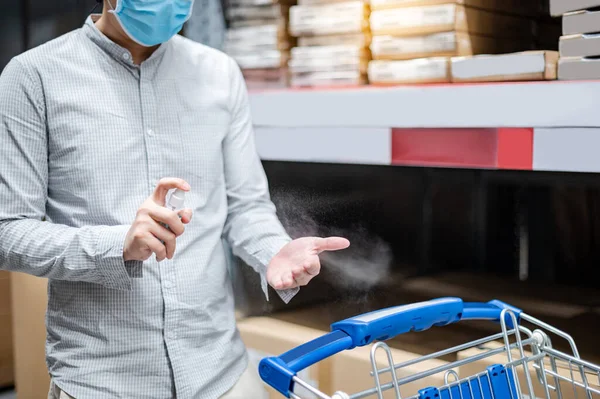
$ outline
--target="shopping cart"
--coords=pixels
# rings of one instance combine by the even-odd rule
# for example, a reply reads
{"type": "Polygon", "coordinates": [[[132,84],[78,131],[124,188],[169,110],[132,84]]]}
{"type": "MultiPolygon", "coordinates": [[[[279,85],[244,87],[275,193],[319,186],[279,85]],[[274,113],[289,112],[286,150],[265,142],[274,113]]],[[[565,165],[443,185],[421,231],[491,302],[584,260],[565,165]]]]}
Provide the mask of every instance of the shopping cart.
{"type": "Polygon", "coordinates": [[[277,357],[262,358],[259,367],[261,378],[285,397],[297,399],[303,399],[294,391],[301,386],[314,397],[322,399],[357,399],[371,397],[384,398],[384,392],[391,390],[395,398],[401,398],[400,389],[403,385],[413,383],[439,373],[444,375],[443,385],[436,387],[424,387],[404,399],[527,399],[539,397],[563,399],[567,397],[578,399],[591,399],[596,395],[600,395],[600,367],[581,359],[574,341],[569,335],[537,319],[525,314],[519,309],[497,300],[486,303],[464,303],[460,298],[441,298],[430,301],[389,308],[364,314],[332,324],[330,333],[295,348],[277,357]],[[395,365],[391,350],[384,341],[401,334],[426,330],[433,326],[442,326],[464,320],[485,320],[499,322],[502,331],[494,335],[395,365]],[[343,351],[372,344],[370,354],[374,387],[354,394],[339,391],[329,396],[298,377],[299,372],[318,362],[343,351]],[[469,357],[398,379],[397,372],[412,365],[487,344],[502,339],[502,344],[469,357]],[[456,370],[462,366],[501,354],[506,355],[506,362],[489,366],[476,375],[459,376],[456,370]],[[553,348],[550,336],[566,340],[572,353],[564,353],[553,348]],[[386,356],[387,367],[379,368],[375,356],[381,350],[386,356]],[[383,374],[390,377],[390,382],[382,383],[383,374]],[[523,327],[524,322],[530,324],[532,328],[523,327]]]}

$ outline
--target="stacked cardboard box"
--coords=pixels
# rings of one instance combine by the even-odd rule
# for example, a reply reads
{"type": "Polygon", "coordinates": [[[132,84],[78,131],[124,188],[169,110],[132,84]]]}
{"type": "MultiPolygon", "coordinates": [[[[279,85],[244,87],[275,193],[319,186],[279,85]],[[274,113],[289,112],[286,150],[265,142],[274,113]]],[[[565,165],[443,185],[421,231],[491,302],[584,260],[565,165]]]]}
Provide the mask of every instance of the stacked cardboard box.
{"type": "MultiPolygon", "coordinates": [[[[349,351],[345,351],[313,365],[298,374],[300,378],[327,394],[331,394],[338,390],[351,394],[375,387],[374,378],[369,374],[372,369],[370,358],[370,347],[360,347],[349,351]]],[[[252,364],[255,368],[262,358],[270,356],[277,356],[298,346],[306,343],[327,333],[324,329],[308,328],[298,324],[265,317],[246,319],[238,323],[238,328],[249,353],[252,364]]],[[[419,389],[429,386],[442,386],[444,379],[443,373],[438,373],[402,386],[400,390],[403,398],[416,394],[419,389]]],[[[427,371],[446,365],[445,361],[432,359],[403,367],[397,370],[397,378],[401,378],[427,371]]],[[[420,355],[393,348],[391,354],[395,364],[412,360],[420,355]]],[[[384,351],[380,350],[376,354],[376,361],[379,368],[387,367],[389,363],[384,351]]],[[[316,396],[300,387],[296,387],[294,392],[303,398],[315,398],[316,396]]],[[[381,384],[391,382],[391,373],[381,373],[381,384]]],[[[268,386],[269,395],[270,399],[278,399],[282,396],[268,386]]],[[[387,399],[396,397],[392,390],[387,390],[383,397],[387,399]]],[[[286,312],[290,319],[294,319],[294,312],[286,312]]]]}
{"type": "Polygon", "coordinates": [[[562,16],[562,35],[559,45],[560,57],[558,71],[558,78],[566,80],[596,79],[600,78],[600,42],[600,35],[596,32],[600,32],[600,12],[594,7],[600,7],[600,0],[550,0],[550,11],[553,16],[562,16]]]}
{"type": "MultiPolygon", "coordinates": [[[[266,357],[277,356],[307,342],[311,341],[325,334],[324,331],[310,328],[265,317],[249,318],[238,322],[238,329],[248,351],[252,367],[257,367],[261,359],[266,357]]],[[[332,394],[330,384],[331,368],[331,360],[328,359],[309,367],[298,374],[299,377],[316,388],[332,394]]],[[[280,399],[282,395],[270,387],[265,387],[269,392],[270,399],[280,399]]],[[[295,392],[302,397],[311,397],[310,393],[298,388],[295,392]]]]}
{"type": "Polygon", "coordinates": [[[14,381],[13,356],[12,333],[11,304],[10,295],[10,281],[8,272],[0,271],[0,388],[12,385],[14,381]]]}
{"type": "Polygon", "coordinates": [[[290,8],[290,33],[297,38],[299,46],[292,49],[289,65],[291,77],[291,85],[296,87],[314,86],[358,85],[366,83],[367,66],[370,56],[368,48],[369,40],[368,18],[369,14],[369,8],[362,0],[341,2],[337,1],[327,3],[326,0],[300,0],[298,5],[290,8]]]}
{"type": "Polygon", "coordinates": [[[11,273],[11,294],[13,327],[15,386],[17,387],[19,399],[24,398],[47,398],[50,379],[46,365],[45,352],[46,335],[45,316],[47,305],[47,280],[22,273],[11,273]]]}
{"type": "Polygon", "coordinates": [[[558,53],[554,51],[531,51],[525,52],[495,55],[479,55],[467,57],[453,57],[451,61],[451,73],[453,82],[487,82],[510,81],[525,81],[552,80],[556,79],[557,69],[558,53]]]}
{"type": "Polygon", "coordinates": [[[480,54],[496,54],[530,49],[534,41],[534,31],[531,19],[524,16],[536,15],[539,11],[539,5],[534,2],[524,2],[493,0],[373,0],[371,4],[372,10],[370,21],[373,37],[371,47],[374,60],[369,65],[369,78],[372,83],[384,84],[407,83],[451,82],[450,57],[480,54]]]}
{"type": "Polygon", "coordinates": [[[278,88],[288,86],[287,64],[290,49],[295,43],[287,32],[289,9],[293,0],[234,0],[227,9],[227,17],[230,26],[227,33],[224,50],[237,61],[244,75],[249,88],[278,88]]]}

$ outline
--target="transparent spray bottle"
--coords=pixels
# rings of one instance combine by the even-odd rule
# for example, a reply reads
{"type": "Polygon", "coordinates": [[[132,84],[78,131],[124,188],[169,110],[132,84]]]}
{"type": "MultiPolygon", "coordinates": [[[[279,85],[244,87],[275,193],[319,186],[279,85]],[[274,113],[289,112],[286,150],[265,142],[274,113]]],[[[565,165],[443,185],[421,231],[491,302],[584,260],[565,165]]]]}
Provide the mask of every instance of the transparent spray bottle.
{"type": "MultiPolygon", "coordinates": [[[[165,207],[172,211],[176,212],[184,208],[185,196],[185,191],[180,189],[176,189],[176,190],[172,192],[170,196],[168,197],[166,202],[165,207]]],[[[163,224],[165,228],[169,229],[169,226],[167,224],[163,224]]],[[[180,219],[182,217],[179,215],[180,219]]]]}

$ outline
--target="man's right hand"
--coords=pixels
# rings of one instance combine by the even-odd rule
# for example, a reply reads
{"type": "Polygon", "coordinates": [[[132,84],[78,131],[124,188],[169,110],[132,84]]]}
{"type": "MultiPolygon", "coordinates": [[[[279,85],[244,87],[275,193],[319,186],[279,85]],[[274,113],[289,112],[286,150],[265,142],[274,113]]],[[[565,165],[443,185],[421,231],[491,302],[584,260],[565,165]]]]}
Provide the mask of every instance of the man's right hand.
{"type": "Polygon", "coordinates": [[[153,193],[139,208],[134,221],[126,236],[123,253],[125,261],[135,260],[140,261],[145,261],[154,253],[158,262],[167,258],[172,260],[176,247],[176,238],[182,234],[185,229],[184,225],[190,223],[192,216],[192,209],[186,209],[176,212],[165,208],[165,198],[169,190],[178,188],[187,191],[191,190],[189,184],[182,179],[174,178],[165,178],[160,180],[153,193]],[[169,229],[165,228],[162,224],[168,225],[169,229]]]}

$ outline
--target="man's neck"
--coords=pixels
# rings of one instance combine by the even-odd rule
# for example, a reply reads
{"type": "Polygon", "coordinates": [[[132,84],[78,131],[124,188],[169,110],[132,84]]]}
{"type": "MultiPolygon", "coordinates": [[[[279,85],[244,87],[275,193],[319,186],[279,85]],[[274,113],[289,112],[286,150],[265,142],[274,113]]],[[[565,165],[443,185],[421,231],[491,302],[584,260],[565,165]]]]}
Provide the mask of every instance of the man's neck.
{"type": "Polygon", "coordinates": [[[140,65],[144,61],[148,59],[159,46],[147,47],[141,45],[132,40],[123,30],[116,18],[113,14],[109,13],[105,7],[101,16],[95,22],[96,27],[106,36],[115,43],[128,50],[131,54],[133,61],[136,65],[140,65]]]}

